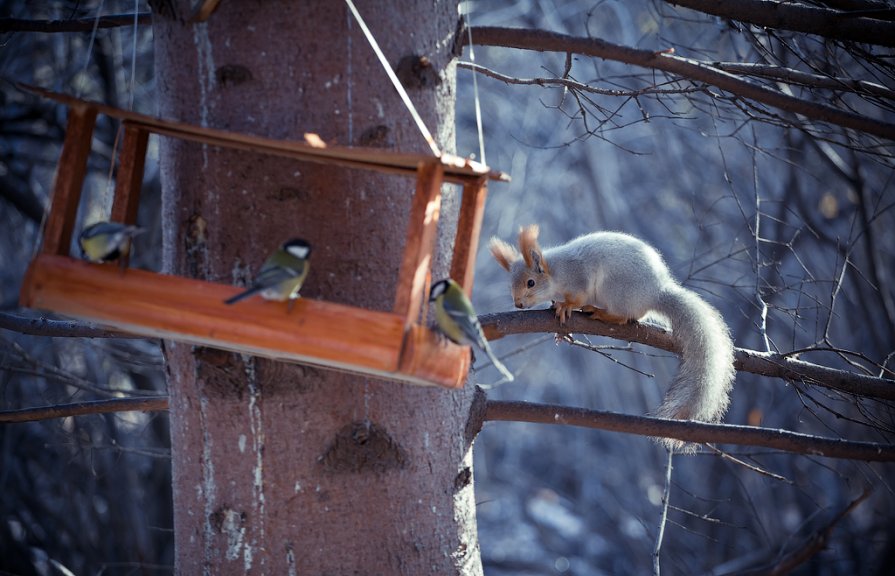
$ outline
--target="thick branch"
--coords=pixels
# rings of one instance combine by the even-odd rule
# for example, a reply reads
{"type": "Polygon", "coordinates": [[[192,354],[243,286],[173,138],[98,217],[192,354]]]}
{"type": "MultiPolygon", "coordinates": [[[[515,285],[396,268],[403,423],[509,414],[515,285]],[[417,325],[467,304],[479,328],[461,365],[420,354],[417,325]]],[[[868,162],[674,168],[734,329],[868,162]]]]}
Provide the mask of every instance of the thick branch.
{"type": "Polygon", "coordinates": [[[889,20],[895,20],[895,10],[884,0],[823,0],[823,4],[830,8],[846,11],[857,12],[862,12],[858,15],[868,16],[880,19],[889,20]]]}
{"type": "Polygon", "coordinates": [[[66,417],[105,413],[133,411],[168,411],[168,396],[156,396],[155,397],[121,398],[55,405],[18,410],[0,411],[0,423],[18,423],[66,417]]]}
{"type": "MultiPolygon", "coordinates": [[[[669,437],[691,442],[712,442],[767,447],[791,452],[868,461],[895,461],[895,445],[837,440],[781,430],[773,430],[753,427],[669,420],[568,407],[520,402],[490,401],[486,402],[485,421],[519,421],[571,425],[657,437],[669,437]]],[[[73,416],[128,411],[166,411],[168,407],[168,396],[102,400],[18,410],[0,411],[0,423],[18,423],[73,416]]]]}
{"type": "Polygon", "coordinates": [[[763,27],[814,34],[833,39],[844,40],[890,47],[895,47],[895,24],[887,21],[840,11],[798,3],[769,0],[664,0],[670,4],[681,6],[702,12],[763,27]]]}
{"type": "Polygon", "coordinates": [[[750,99],[794,114],[856,130],[895,141],[895,124],[842,110],[826,104],[806,101],[771,88],[752,83],[715,67],[708,63],[676,56],[669,53],[638,49],[611,43],[600,39],[576,37],[542,30],[519,29],[495,27],[479,27],[473,29],[473,41],[478,45],[497,46],[538,51],[551,51],[587,55],[663,71],[715,86],[739,97],[750,99]]]}
{"type": "MultiPolygon", "coordinates": [[[[560,327],[551,311],[510,312],[482,315],[480,319],[487,337],[492,340],[513,334],[532,333],[576,333],[603,336],[640,343],[672,352],[679,353],[670,333],[656,327],[636,323],[620,326],[589,319],[584,315],[574,314],[564,328],[560,327]]],[[[735,365],[738,370],[793,381],[802,381],[856,395],[891,400],[895,400],[895,381],[858,374],[819,365],[778,354],[766,353],[745,349],[736,349],[735,365]]],[[[24,334],[51,337],[118,338],[138,338],[140,337],[77,321],[31,318],[11,313],[0,313],[0,328],[24,334]]]]}
{"type": "Polygon", "coordinates": [[[561,406],[513,401],[497,401],[489,400],[486,405],[485,421],[521,421],[535,423],[569,425],[656,437],[666,437],[697,443],[707,442],[766,447],[796,453],[836,458],[869,461],[895,461],[895,445],[834,439],[787,431],[726,424],[711,424],[689,421],[670,420],[561,406]]]}
{"type": "MultiPolygon", "coordinates": [[[[583,314],[574,314],[564,327],[560,326],[551,310],[508,312],[484,315],[479,317],[488,339],[493,340],[507,335],[526,333],[577,333],[604,336],[643,344],[672,352],[680,353],[670,333],[656,327],[637,323],[620,326],[594,320],[583,314]]],[[[787,380],[802,381],[852,394],[895,401],[895,380],[874,377],[848,372],[795,359],[779,354],[765,353],[744,349],[736,349],[735,365],[738,370],[787,380]]]]}
{"type": "MultiPolygon", "coordinates": [[[[88,18],[64,20],[36,20],[12,18],[0,18],[0,32],[40,32],[47,33],[92,31],[94,27],[101,28],[108,28],[128,26],[134,26],[135,14],[106,15],[98,18],[88,18]]],[[[151,25],[151,13],[137,13],[136,17],[138,25],[151,25]]]]}

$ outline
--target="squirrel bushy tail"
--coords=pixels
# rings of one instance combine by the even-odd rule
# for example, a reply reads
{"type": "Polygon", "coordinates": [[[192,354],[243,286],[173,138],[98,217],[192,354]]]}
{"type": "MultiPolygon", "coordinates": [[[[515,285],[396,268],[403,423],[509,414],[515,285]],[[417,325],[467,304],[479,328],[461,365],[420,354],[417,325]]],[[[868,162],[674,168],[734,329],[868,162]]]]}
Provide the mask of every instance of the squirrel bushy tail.
{"type": "MultiPolygon", "coordinates": [[[[681,360],[678,373],[667,391],[663,402],[656,412],[658,417],[716,422],[724,415],[729,403],[729,396],[735,375],[733,363],[734,348],[728,329],[719,311],[707,303],[695,293],[676,284],[670,284],[662,287],[655,310],[668,318],[672,326],[672,337],[679,347],[681,360]]],[[[681,449],[682,442],[670,439],[664,443],[670,447],[681,449]]]]}

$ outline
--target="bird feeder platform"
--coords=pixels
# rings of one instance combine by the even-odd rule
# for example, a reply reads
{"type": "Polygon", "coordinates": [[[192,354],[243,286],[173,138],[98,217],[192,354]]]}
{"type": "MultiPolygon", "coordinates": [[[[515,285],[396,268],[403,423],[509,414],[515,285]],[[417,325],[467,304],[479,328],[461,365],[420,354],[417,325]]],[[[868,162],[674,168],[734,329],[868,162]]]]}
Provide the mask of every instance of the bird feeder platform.
{"type": "Polygon", "coordinates": [[[21,305],[86,320],[123,332],[233,351],[279,360],[342,370],[386,379],[453,388],[463,387],[470,365],[469,348],[448,342],[419,321],[426,305],[443,182],[462,184],[463,192],[450,275],[470,293],[473,282],[473,269],[489,180],[509,180],[506,175],[474,161],[446,154],[439,157],[271,139],[202,127],[130,112],[29,86],[19,87],[68,107],[67,130],[53,186],[53,195],[39,253],[29,265],[20,295],[21,305]],[[241,149],[299,160],[415,177],[416,181],[393,309],[385,312],[307,298],[297,299],[290,311],[287,304],[254,298],[231,307],[223,301],[241,291],[240,287],[135,269],[122,269],[116,263],[96,264],[70,257],[69,252],[97,114],[121,120],[124,134],[110,220],[135,225],[149,133],[228,148],[241,149]]]}

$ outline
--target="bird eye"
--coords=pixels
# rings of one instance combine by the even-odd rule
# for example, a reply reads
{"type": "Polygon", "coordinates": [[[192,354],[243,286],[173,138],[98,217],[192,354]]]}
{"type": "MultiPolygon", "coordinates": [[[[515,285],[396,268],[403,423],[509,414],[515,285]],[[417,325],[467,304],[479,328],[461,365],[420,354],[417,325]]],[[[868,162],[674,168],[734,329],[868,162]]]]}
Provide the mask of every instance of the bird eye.
{"type": "Polygon", "coordinates": [[[535,286],[535,282],[533,279],[529,279],[527,282],[527,286],[528,288],[532,288],[535,286]]]}

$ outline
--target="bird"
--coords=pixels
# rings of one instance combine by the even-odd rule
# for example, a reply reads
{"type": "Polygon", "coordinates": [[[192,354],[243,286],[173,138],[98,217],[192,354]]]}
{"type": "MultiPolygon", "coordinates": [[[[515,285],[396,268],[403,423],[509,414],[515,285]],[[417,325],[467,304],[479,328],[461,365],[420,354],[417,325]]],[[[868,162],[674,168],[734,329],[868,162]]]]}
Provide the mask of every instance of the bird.
{"type": "Polygon", "coordinates": [[[115,260],[128,255],[130,251],[132,238],[146,230],[138,227],[107,221],[100,221],[84,228],[79,235],[78,242],[82,256],[86,260],[97,263],[115,260]]]}
{"type": "Polygon", "coordinates": [[[462,345],[474,345],[483,350],[495,367],[507,381],[514,381],[514,376],[497,358],[493,352],[485,336],[472,304],[458,283],[452,279],[448,278],[437,282],[431,288],[429,301],[435,303],[435,315],[438,328],[449,340],[462,345]]]}
{"type": "Polygon", "coordinates": [[[231,305],[256,294],[267,300],[282,301],[290,300],[290,310],[293,301],[301,296],[299,292],[309,271],[309,258],[311,251],[311,243],[299,238],[294,238],[285,242],[264,262],[252,284],[248,289],[226,300],[225,304],[231,305]]]}

